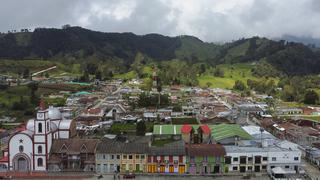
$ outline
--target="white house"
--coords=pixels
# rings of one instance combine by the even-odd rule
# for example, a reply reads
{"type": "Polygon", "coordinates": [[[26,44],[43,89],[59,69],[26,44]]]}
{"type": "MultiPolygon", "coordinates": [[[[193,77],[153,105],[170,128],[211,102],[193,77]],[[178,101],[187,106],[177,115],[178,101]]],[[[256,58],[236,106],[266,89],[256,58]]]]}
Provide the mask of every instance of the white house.
{"type": "Polygon", "coordinates": [[[8,143],[8,153],[4,153],[8,155],[8,169],[16,171],[47,171],[47,162],[49,158],[49,154],[51,147],[53,139],[67,139],[75,135],[75,131],[70,130],[76,126],[72,120],[67,120],[62,118],[62,114],[58,108],[51,107],[46,109],[43,102],[41,102],[39,109],[37,113],[36,119],[32,119],[27,122],[25,129],[18,132],[11,136],[8,143]]]}
{"type": "Polygon", "coordinates": [[[247,172],[259,172],[264,171],[271,172],[275,168],[280,168],[288,174],[295,174],[301,170],[301,152],[298,148],[296,144],[286,141],[281,141],[266,147],[249,146],[251,147],[243,146],[225,146],[226,152],[226,156],[225,160],[227,167],[228,171],[232,171],[244,173],[247,172]]]}

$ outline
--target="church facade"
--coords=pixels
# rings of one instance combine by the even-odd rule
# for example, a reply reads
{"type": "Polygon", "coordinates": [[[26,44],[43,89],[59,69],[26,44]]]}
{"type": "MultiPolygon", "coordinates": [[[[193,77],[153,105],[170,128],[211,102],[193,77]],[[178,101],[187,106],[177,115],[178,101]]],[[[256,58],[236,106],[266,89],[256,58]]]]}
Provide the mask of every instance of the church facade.
{"type": "Polygon", "coordinates": [[[48,167],[49,154],[52,146],[53,139],[68,139],[76,135],[75,128],[75,121],[68,119],[64,116],[63,110],[58,108],[50,107],[47,110],[42,102],[37,113],[36,118],[28,121],[24,130],[19,131],[10,138],[8,144],[8,152],[6,153],[8,157],[8,170],[15,171],[20,171],[24,172],[31,171],[46,171],[48,167]]]}

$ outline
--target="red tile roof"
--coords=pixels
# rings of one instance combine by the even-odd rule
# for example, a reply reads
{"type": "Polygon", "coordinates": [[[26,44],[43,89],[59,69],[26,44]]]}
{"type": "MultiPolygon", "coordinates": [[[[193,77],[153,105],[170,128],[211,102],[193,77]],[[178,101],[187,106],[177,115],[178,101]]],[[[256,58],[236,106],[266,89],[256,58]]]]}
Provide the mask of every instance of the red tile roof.
{"type": "Polygon", "coordinates": [[[8,162],[9,158],[8,160],[8,155],[3,157],[0,159],[0,162],[8,162]]]}
{"type": "Polygon", "coordinates": [[[192,126],[191,126],[188,124],[184,124],[181,128],[181,133],[182,133],[186,134],[191,132],[192,130],[192,126]]]}
{"type": "Polygon", "coordinates": [[[207,124],[203,124],[205,125],[201,125],[200,127],[203,133],[206,134],[210,134],[211,132],[211,130],[207,124]]]}
{"type": "Polygon", "coordinates": [[[91,108],[93,109],[89,109],[85,110],[85,113],[92,114],[98,114],[102,111],[101,110],[100,108],[91,108]]]}

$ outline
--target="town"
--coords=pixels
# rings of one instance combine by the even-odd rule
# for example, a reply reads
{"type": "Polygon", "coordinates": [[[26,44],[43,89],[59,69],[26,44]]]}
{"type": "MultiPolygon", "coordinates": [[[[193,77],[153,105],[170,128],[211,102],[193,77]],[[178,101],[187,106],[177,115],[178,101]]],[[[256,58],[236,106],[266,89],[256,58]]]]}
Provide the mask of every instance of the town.
{"type": "MultiPolygon", "coordinates": [[[[120,79],[101,81],[97,79],[91,83],[71,83],[71,85],[77,84],[81,88],[77,91],[69,87],[70,82],[64,78],[58,79],[39,77],[35,73],[31,81],[27,79],[21,82],[38,82],[40,87],[46,89],[55,89],[54,93],[43,94],[36,109],[36,116],[22,123],[16,123],[9,117],[1,119],[2,124],[14,124],[15,128],[7,129],[1,129],[1,146],[3,153],[0,161],[1,173],[2,177],[63,177],[64,173],[76,172],[94,176],[112,175],[127,178],[138,176],[147,176],[152,174],[174,176],[219,176],[289,178],[312,178],[319,177],[320,159],[320,127],[319,122],[305,117],[320,114],[320,108],[308,106],[300,108],[295,108],[271,105],[270,101],[275,101],[271,96],[256,94],[250,97],[242,96],[237,92],[231,90],[193,87],[175,85],[160,87],[157,70],[154,66],[152,76],[152,91],[145,91],[139,88],[144,81],[140,79],[132,79],[126,82],[120,79]],[[55,99],[66,96],[65,104],[61,106],[55,106],[48,104],[48,99],[55,99]]],[[[14,79],[2,75],[2,82],[11,86],[19,86],[14,79]]],[[[40,75],[57,67],[52,67],[39,72],[40,75]]]]}

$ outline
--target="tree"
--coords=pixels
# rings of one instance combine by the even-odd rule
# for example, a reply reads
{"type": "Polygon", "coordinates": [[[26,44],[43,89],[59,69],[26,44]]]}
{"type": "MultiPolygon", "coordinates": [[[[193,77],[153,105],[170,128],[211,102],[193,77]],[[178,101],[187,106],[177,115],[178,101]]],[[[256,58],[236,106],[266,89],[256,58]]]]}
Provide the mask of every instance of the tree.
{"type": "Polygon", "coordinates": [[[305,95],[304,98],[304,103],[307,104],[317,104],[319,101],[319,95],[313,90],[308,90],[305,95]]]}
{"type": "Polygon", "coordinates": [[[30,72],[28,68],[25,68],[23,72],[23,78],[26,78],[24,79],[29,78],[30,74],[30,72]]]}
{"type": "Polygon", "coordinates": [[[160,108],[161,100],[161,95],[162,87],[161,82],[159,76],[157,79],[157,85],[158,99],[158,105],[160,108]]]}
{"type": "Polygon", "coordinates": [[[293,87],[290,85],[285,85],[282,92],[281,96],[282,100],[291,102],[295,100],[295,96],[294,87],[293,87]]]}
{"type": "Polygon", "coordinates": [[[87,72],[92,75],[96,74],[97,68],[98,70],[98,65],[94,62],[89,62],[86,66],[86,72],[87,72]]]}
{"type": "Polygon", "coordinates": [[[101,71],[96,71],[95,75],[95,79],[102,80],[102,75],[101,71]]]}
{"type": "Polygon", "coordinates": [[[233,88],[235,90],[244,91],[246,88],[245,84],[241,81],[240,80],[236,80],[234,85],[233,88]]]}
{"type": "Polygon", "coordinates": [[[206,69],[206,68],[205,64],[201,64],[199,69],[199,73],[200,75],[204,73],[205,73],[206,69]]]}
{"type": "Polygon", "coordinates": [[[206,82],[207,87],[209,88],[213,85],[212,84],[211,82],[206,82]]]}
{"type": "Polygon", "coordinates": [[[214,70],[213,75],[216,77],[224,77],[224,72],[221,68],[218,67],[214,70]]]}
{"type": "Polygon", "coordinates": [[[38,89],[38,83],[34,82],[32,82],[27,85],[30,90],[31,94],[30,96],[30,100],[31,104],[36,105],[38,104],[38,100],[39,100],[35,93],[36,93],[36,92],[38,89]]]}
{"type": "Polygon", "coordinates": [[[144,121],[142,121],[144,120],[140,121],[137,123],[136,130],[136,134],[139,136],[144,136],[146,132],[146,126],[144,121]]]}
{"type": "Polygon", "coordinates": [[[81,76],[79,80],[81,81],[79,82],[89,82],[90,81],[89,74],[87,71],[84,71],[83,75],[81,76]]]}

